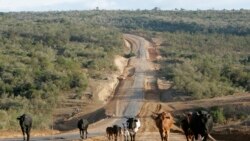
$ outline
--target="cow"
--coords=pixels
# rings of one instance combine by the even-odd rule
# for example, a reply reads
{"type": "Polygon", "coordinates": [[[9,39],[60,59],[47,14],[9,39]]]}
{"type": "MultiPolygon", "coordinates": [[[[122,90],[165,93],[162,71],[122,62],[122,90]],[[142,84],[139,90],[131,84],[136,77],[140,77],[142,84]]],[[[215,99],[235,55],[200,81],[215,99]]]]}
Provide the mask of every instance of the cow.
{"type": "Polygon", "coordinates": [[[186,116],[186,122],[184,118],[184,120],[182,120],[181,125],[184,132],[187,138],[187,140],[188,141],[188,138],[192,137],[190,138],[193,140],[198,140],[198,139],[203,141],[207,141],[208,138],[214,141],[216,140],[210,135],[211,130],[212,132],[213,124],[213,119],[211,115],[206,111],[202,110],[204,111],[199,110],[201,111],[190,113],[186,116]]]}
{"type": "Polygon", "coordinates": [[[137,132],[139,129],[141,125],[140,120],[137,118],[127,118],[126,124],[127,122],[127,126],[131,140],[131,141],[135,141],[135,137],[137,132]]]}
{"type": "Polygon", "coordinates": [[[113,138],[113,127],[107,127],[106,130],[106,132],[108,140],[112,140],[113,138]]]}
{"type": "Polygon", "coordinates": [[[117,125],[113,125],[113,130],[114,140],[117,141],[117,138],[119,134],[120,127],[117,125]]]}
{"type": "Polygon", "coordinates": [[[18,117],[17,118],[18,121],[19,119],[19,123],[22,131],[23,137],[23,141],[25,141],[25,133],[27,136],[27,141],[31,140],[30,139],[30,133],[32,126],[32,118],[28,115],[24,114],[18,117]]]}
{"type": "Polygon", "coordinates": [[[78,127],[80,132],[80,136],[82,139],[87,138],[88,131],[87,131],[89,124],[88,120],[86,119],[80,119],[77,124],[77,128],[78,127]],[[85,138],[84,136],[85,133],[85,138]]]}
{"type": "Polygon", "coordinates": [[[156,114],[152,116],[155,121],[157,127],[159,131],[161,138],[162,141],[169,141],[170,130],[172,127],[174,122],[173,118],[171,114],[166,112],[161,112],[163,113],[153,113],[156,114]]]}
{"type": "Polygon", "coordinates": [[[123,128],[122,133],[124,137],[124,141],[128,141],[129,139],[129,135],[130,135],[126,125],[123,123],[122,126],[123,124],[123,128]]]}

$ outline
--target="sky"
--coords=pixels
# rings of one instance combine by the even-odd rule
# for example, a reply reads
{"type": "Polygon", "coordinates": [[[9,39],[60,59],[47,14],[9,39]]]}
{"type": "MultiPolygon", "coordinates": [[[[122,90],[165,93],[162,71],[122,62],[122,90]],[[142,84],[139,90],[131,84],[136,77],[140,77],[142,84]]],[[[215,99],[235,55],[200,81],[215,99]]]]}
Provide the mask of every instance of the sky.
{"type": "Polygon", "coordinates": [[[142,9],[140,10],[147,9],[153,9],[155,6],[163,10],[172,10],[176,8],[178,9],[183,8],[189,10],[195,10],[199,9],[203,10],[210,9],[217,9],[215,10],[227,9],[231,10],[232,9],[250,9],[250,0],[0,0],[0,12],[13,12],[13,11],[17,12],[22,11],[57,11],[80,10],[91,10],[96,8],[109,10],[122,9],[133,10],[142,9]]]}

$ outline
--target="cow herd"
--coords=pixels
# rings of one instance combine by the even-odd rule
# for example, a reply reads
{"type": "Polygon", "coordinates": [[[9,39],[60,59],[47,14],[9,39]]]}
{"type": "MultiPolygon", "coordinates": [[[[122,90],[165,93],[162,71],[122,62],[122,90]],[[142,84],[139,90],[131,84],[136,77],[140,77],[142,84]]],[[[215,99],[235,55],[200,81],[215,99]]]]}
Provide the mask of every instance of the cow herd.
{"type": "MultiPolygon", "coordinates": [[[[186,140],[189,141],[189,140],[192,141],[196,140],[201,141],[207,141],[207,139],[209,139],[213,141],[215,141],[215,140],[210,134],[211,130],[212,132],[213,124],[213,119],[211,115],[206,111],[202,110],[198,110],[200,111],[191,112],[184,114],[183,118],[181,120],[181,127],[186,137],[186,140]]],[[[154,113],[154,115],[152,116],[155,121],[157,127],[159,131],[161,138],[162,141],[169,141],[170,130],[172,127],[174,123],[174,122],[173,118],[171,114],[166,112],[161,112],[163,113],[154,113]]]]}
{"type": "MultiPolygon", "coordinates": [[[[206,141],[209,139],[215,141],[215,139],[209,134],[212,130],[213,126],[213,118],[208,112],[203,110],[198,110],[200,111],[191,112],[184,114],[184,115],[180,122],[181,123],[181,127],[186,137],[186,141],[192,141],[196,140],[201,141],[206,141]]],[[[135,141],[136,134],[141,127],[141,123],[138,117],[126,117],[126,121],[120,126],[116,124],[112,126],[106,128],[106,136],[109,141],[116,141],[122,139],[125,141],[135,141]]],[[[154,113],[151,117],[155,120],[155,124],[159,131],[161,139],[161,141],[169,141],[170,130],[174,124],[174,118],[170,113],[166,112],[159,113],[154,113]]],[[[27,141],[31,140],[30,139],[30,133],[32,125],[32,119],[29,115],[24,114],[16,118],[19,122],[23,135],[23,140],[25,141],[25,134],[27,137],[27,141]]],[[[77,124],[80,132],[80,136],[82,139],[86,139],[88,134],[87,128],[88,130],[89,123],[87,119],[80,119],[77,124]]]]}
{"type": "Polygon", "coordinates": [[[130,141],[135,141],[135,137],[137,132],[139,129],[141,125],[140,120],[138,118],[134,117],[126,117],[126,119],[127,119],[125,123],[122,123],[122,127],[121,127],[118,125],[114,125],[110,127],[108,127],[106,128],[106,132],[108,140],[112,140],[117,141],[118,139],[119,138],[117,137],[125,139],[123,140],[125,141],[129,141],[130,138],[130,141]]]}

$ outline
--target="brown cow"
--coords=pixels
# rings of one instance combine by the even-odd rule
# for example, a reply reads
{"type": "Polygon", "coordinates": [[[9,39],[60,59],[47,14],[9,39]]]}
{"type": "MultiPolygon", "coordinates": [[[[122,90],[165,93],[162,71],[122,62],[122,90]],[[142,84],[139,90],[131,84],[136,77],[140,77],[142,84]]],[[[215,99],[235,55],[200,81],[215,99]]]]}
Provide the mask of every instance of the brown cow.
{"type": "Polygon", "coordinates": [[[169,141],[170,130],[173,125],[174,121],[173,122],[173,118],[170,113],[164,112],[160,113],[154,113],[157,115],[152,117],[154,118],[157,128],[159,129],[159,131],[161,138],[162,141],[169,141]]]}

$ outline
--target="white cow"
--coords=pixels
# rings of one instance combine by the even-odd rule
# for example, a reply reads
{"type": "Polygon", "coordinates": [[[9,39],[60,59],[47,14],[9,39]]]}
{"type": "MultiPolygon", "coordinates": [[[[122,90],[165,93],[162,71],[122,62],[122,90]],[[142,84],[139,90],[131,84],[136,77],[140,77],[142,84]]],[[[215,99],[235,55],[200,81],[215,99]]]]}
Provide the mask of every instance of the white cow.
{"type": "Polygon", "coordinates": [[[140,120],[136,118],[127,118],[127,127],[130,135],[131,141],[135,141],[135,136],[141,125],[140,120]]]}

